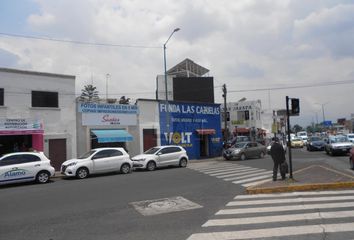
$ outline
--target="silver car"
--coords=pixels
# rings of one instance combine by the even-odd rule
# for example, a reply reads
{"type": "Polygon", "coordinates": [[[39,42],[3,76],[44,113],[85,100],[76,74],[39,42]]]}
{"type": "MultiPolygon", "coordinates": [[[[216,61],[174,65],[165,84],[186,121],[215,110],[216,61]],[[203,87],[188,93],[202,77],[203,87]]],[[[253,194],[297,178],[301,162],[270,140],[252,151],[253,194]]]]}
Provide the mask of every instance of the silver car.
{"type": "Polygon", "coordinates": [[[255,142],[239,142],[241,143],[237,143],[228,149],[227,149],[223,152],[223,156],[226,160],[230,160],[235,159],[244,160],[248,158],[256,158],[254,157],[262,158],[265,156],[266,152],[266,147],[263,145],[259,143],[255,142]]]}

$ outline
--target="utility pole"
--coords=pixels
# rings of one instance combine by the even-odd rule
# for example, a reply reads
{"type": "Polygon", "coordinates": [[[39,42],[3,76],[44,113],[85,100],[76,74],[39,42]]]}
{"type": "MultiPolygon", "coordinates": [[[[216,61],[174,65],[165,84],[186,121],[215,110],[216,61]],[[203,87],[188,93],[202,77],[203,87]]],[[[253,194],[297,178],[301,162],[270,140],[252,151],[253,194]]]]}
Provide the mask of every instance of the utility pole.
{"type": "Polygon", "coordinates": [[[222,88],[224,101],[224,141],[225,145],[228,139],[228,135],[227,120],[227,106],[226,101],[227,93],[226,84],[223,84],[222,88]]]}

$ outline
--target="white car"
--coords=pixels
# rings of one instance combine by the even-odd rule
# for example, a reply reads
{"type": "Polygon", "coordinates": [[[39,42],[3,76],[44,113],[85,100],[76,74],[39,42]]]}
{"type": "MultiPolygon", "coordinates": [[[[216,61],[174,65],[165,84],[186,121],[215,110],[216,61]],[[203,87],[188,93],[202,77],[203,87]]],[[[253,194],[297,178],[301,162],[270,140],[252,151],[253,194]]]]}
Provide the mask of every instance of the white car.
{"type": "Polygon", "coordinates": [[[45,156],[43,152],[17,152],[4,155],[0,159],[0,184],[14,183],[18,182],[35,181],[39,183],[47,183],[50,179],[50,177],[53,177],[55,173],[55,169],[50,164],[50,160],[45,156]]]}
{"type": "Polygon", "coordinates": [[[354,143],[354,133],[350,133],[352,134],[346,134],[346,136],[347,140],[353,143],[354,143]]]}
{"type": "Polygon", "coordinates": [[[189,159],[185,149],[183,147],[175,145],[169,145],[167,146],[157,146],[150,149],[143,153],[132,158],[133,162],[133,167],[137,169],[145,169],[151,171],[155,170],[156,167],[171,166],[175,166],[186,167],[189,159]]]}
{"type": "Polygon", "coordinates": [[[81,179],[88,177],[91,174],[103,173],[110,172],[114,172],[118,171],[124,174],[130,173],[132,168],[133,164],[128,153],[122,148],[96,148],[98,149],[93,149],[76,159],[71,159],[64,162],[61,167],[61,173],[65,175],[65,176],[74,177],[81,179]]]}

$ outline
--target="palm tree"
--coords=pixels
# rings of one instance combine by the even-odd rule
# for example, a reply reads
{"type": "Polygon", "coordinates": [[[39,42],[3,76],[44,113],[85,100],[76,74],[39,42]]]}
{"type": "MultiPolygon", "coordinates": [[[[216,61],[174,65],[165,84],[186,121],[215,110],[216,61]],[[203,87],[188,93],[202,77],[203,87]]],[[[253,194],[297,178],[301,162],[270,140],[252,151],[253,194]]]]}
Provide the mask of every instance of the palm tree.
{"type": "Polygon", "coordinates": [[[94,86],[90,84],[83,87],[85,88],[81,90],[82,92],[79,98],[81,100],[79,101],[90,102],[98,102],[99,100],[98,92],[94,86]]]}

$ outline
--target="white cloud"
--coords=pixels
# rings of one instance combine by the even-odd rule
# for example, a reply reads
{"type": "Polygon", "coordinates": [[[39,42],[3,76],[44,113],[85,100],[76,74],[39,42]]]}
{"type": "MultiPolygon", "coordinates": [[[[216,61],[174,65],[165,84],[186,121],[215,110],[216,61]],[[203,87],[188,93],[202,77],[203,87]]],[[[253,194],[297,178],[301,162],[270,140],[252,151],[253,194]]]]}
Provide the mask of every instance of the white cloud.
{"type": "MultiPolygon", "coordinates": [[[[216,86],[226,83],[230,90],[249,89],[346,80],[353,79],[354,51],[352,44],[354,40],[354,4],[350,0],[336,1],[331,0],[319,1],[293,0],[244,0],[234,1],[224,0],[216,1],[212,0],[178,1],[165,0],[157,1],[129,0],[74,0],[35,0],[41,10],[28,16],[27,28],[33,30],[33,35],[48,36],[56,38],[103,43],[154,46],[161,48],[131,48],[86,46],[61,43],[19,39],[0,38],[0,49],[18,56],[18,67],[40,71],[77,75],[77,92],[92,79],[104,96],[105,90],[106,73],[110,73],[109,92],[133,98],[142,97],[154,97],[156,75],[163,73],[163,55],[162,46],[174,28],[178,27],[182,30],[174,34],[167,47],[167,64],[169,68],[188,57],[211,70],[216,86]],[[128,94],[144,92],[139,95],[128,94]]],[[[301,116],[295,121],[310,121],[317,106],[312,103],[330,101],[328,107],[328,117],[334,119],[350,115],[353,111],[350,103],[354,100],[348,89],[353,85],[341,85],[336,87],[328,87],[262,92],[231,93],[228,100],[235,101],[244,96],[250,99],[261,99],[265,107],[271,106],[275,108],[284,108],[286,95],[301,98],[303,104],[301,116]]],[[[216,100],[221,102],[221,89],[215,88],[216,100]]]]}

